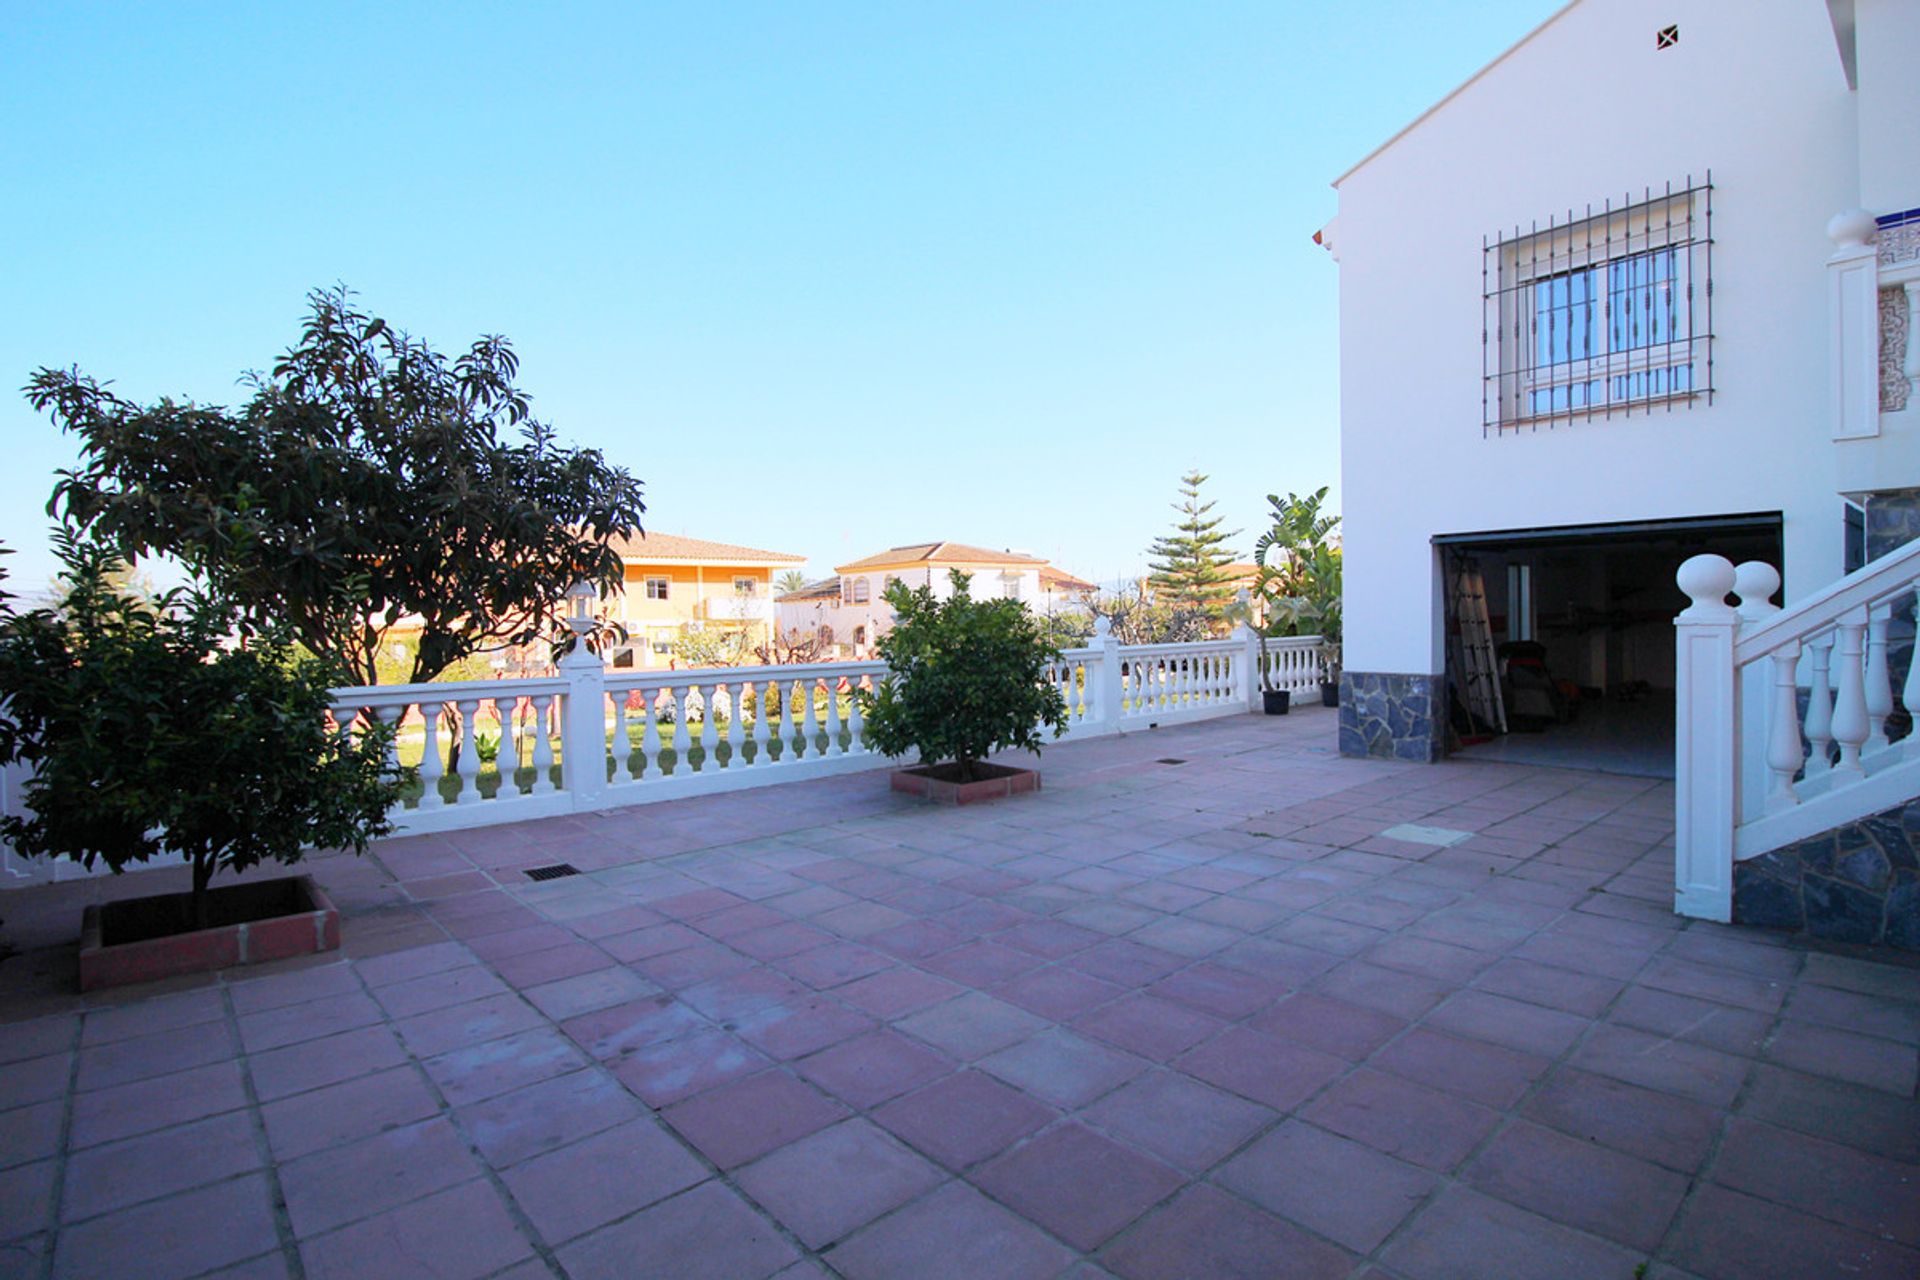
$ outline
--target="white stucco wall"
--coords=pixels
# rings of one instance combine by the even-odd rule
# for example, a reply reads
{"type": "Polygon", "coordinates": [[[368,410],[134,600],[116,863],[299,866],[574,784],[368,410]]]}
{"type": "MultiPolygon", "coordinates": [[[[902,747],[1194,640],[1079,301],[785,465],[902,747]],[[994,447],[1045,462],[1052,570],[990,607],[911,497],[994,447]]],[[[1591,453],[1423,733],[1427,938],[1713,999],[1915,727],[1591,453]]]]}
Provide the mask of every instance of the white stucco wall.
{"type": "Polygon", "coordinates": [[[1826,221],[1859,202],[1853,107],[1824,5],[1812,0],[1590,0],[1570,10],[1342,182],[1334,239],[1341,285],[1342,484],[1346,542],[1346,665],[1356,671],[1435,673],[1444,669],[1435,534],[1743,512],[1782,512],[1789,599],[1821,586],[1841,571],[1843,530],[1827,416],[1826,221]],[[1558,422],[1552,430],[1482,434],[1482,236],[1614,198],[1713,172],[1713,405],[1558,422]],[[1656,51],[1655,31],[1673,22],[1682,28],[1678,47],[1656,51]]]}
{"type": "Polygon", "coordinates": [[[1859,116],[1860,205],[1879,215],[1920,206],[1920,190],[1916,190],[1916,176],[1920,174],[1920,11],[1914,0],[1853,0],[1859,116]]]}

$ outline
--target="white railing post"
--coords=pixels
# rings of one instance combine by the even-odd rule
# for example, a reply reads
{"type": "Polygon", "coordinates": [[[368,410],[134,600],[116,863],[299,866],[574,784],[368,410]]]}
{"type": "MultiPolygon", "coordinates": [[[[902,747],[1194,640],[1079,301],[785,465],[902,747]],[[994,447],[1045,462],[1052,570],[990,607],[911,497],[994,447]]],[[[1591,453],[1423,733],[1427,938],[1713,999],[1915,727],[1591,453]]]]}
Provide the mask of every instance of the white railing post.
{"type": "Polygon", "coordinates": [[[1839,747],[1839,758],[1833,768],[1837,773],[1864,774],[1860,751],[1867,740],[1870,728],[1864,678],[1864,637],[1867,627],[1864,609],[1837,623],[1838,639],[1834,652],[1836,687],[1831,732],[1839,747]]]}
{"type": "Polygon", "coordinates": [[[1260,710],[1263,686],[1258,635],[1248,622],[1243,621],[1234,628],[1233,638],[1241,645],[1235,655],[1235,666],[1241,674],[1238,691],[1240,700],[1248,712],[1260,710]]]}
{"type": "Polygon", "coordinates": [[[590,584],[578,584],[567,593],[574,610],[567,623],[574,636],[573,646],[557,663],[559,673],[566,681],[562,719],[562,778],[576,811],[597,808],[606,797],[608,749],[606,717],[605,667],[600,657],[589,648],[585,637],[594,627],[584,608],[597,594],[590,584]]]}
{"type": "Polygon", "coordinates": [[[1731,920],[1734,831],[1738,811],[1736,754],[1740,730],[1740,710],[1735,690],[1733,651],[1740,615],[1724,601],[1736,582],[1733,564],[1718,555],[1697,555],[1682,563],[1675,581],[1692,602],[1676,619],[1676,836],[1675,909],[1679,914],[1723,922],[1731,920]]]}
{"type": "Polygon", "coordinates": [[[1891,603],[1884,608],[1877,606],[1871,609],[1868,627],[1865,672],[1865,703],[1869,721],[1869,732],[1865,750],[1874,751],[1890,745],[1885,730],[1885,721],[1894,705],[1888,661],[1888,632],[1891,619],[1891,603]]]}
{"type": "Polygon", "coordinates": [[[1097,680],[1091,678],[1086,693],[1088,703],[1097,708],[1097,717],[1104,732],[1118,732],[1121,727],[1124,695],[1119,642],[1112,636],[1110,620],[1104,616],[1095,619],[1092,647],[1101,653],[1097,668],[1097,680]]]}

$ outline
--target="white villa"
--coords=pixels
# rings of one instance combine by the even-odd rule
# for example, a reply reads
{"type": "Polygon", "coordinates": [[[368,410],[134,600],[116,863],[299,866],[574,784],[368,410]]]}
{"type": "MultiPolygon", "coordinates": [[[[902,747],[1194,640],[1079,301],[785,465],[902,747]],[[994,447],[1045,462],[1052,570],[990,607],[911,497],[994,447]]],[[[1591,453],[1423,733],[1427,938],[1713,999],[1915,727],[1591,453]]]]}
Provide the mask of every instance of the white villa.
{"type": "Polygon", "coordinates": [[[817,636],[826,647],[849,656],[865,656],[890,623],[893,613],[883,598],[886,588],[897,579],[913,587],[930,586],[938,599],[951,596],[950,570],[970,574],[973,598],[1017,598],[1043,617],[1083,609],[1094,585],[1058,569],[1043,558],[1022,552],[996,550],[943,540],[895,547],[836,567],[835,576],[814,582],[776,599],[781,633],[817,636]]]}
{"type": "MultiPolygon", "coordinates": [[[[1339,263],[1346,632],[1341,752],[1429,760],[1455,749],[1650,772],[1678,770],[1682,853],[1712,841],[1715,885],[1696,884],[1704,914],[1726,915],[1732,849],[1745,861],[1920,795],[1920,777],[1897,783],[1885,749],[1910,614],[1896,603],[1919,571],[1894,554],[1920,527],[1920,4],[1889,0],[1575,0],[1337,179],[1338,214],[1317,236],[1339,263]],[[1741,632],[1707,668],[1676,662],[1675,615],[1690,604],[1673,577],[1679,562],[1702,552],[1777,568],[1783,620],[1751,633],[1775,607],[1767,569],[1742,569],[1741,632]],[[1479,676],[1493,662],[1525,658],[1526,704],[1509,661],[1505,685],[1479,676]],[[1843,805],[1825,767],[1837,750],[1836,778],[1872,784],[1843,805]],[[1700,690],[1723,683],[1719,723],[1704,719],[1700,690]],[[1539,734],[1500,736],[1498,722],[1513,713],[1539,734]],[[1804,726],[1792,704],[1795,686],[1815,691],[1804,726]],[[1715,777],[1726,794],[1697,795],[1715,777]]],[[[1734,629],[1718,570],[1696,581],[1700,620],[1734,629]]],[[[1912,852],[1890,852],[1865,889],[1880,900],[1914,876],[1912,852]]]]}

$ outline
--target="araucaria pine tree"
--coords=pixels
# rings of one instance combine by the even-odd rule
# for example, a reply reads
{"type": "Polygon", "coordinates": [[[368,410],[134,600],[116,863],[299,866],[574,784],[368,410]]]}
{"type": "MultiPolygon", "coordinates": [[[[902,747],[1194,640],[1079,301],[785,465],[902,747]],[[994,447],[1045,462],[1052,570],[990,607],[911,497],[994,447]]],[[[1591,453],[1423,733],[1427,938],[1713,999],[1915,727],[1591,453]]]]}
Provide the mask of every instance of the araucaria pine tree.
{"type": "Polygon", "coordinates": [[[1150,548],[1149,584],[1166,603],[1203,612],[1212,623],[1221,621],[1233,595],[1226,567],[1233,557],[1226,543],[1239,532],[1221,533],[1221,518],[1209,516],[1214,502],[1200,500],[1200,489],[1209,477],[1196,471],[1181,477],[1181,501],[1172,505],[1180,515],[1172,533],[1159,537],[1150,548]]]}

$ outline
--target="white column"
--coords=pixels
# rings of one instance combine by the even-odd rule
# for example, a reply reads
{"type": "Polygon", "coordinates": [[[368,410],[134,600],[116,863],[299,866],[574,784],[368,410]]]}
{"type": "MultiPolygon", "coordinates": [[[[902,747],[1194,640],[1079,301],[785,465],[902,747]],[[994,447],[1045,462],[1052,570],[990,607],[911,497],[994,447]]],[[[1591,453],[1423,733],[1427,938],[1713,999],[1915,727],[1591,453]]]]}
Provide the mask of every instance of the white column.
{"type": "MultiPolygon", "coordinates": [[[[1747,561],[1736,566],[1733,593],[1737,600],[1736,610],[1744,628],[1760,623],[1781,611],[1771,598],[1780,586],[1781,578],[1775,567],[1760,561],[1747,561]]],[[[1736,671],[1736,686],[1742,725],[1752,726],[1754,735],[1764,734],[1772,719],[1775,693],[1775,673],[1769,663],[1753,662],[1736,671]]],[[[1738,821],[1745,822],[1763,816],[1775,792],[1769,753],[1758,749],[1739,752],[1740,768],[1738,821]]]]}
{"type": "Polygon", "coordinates": [[[1731,919],[1734,824],[1737,811],[1736,762],[1737,706],[1732,652],[1740,617],[1725,601],[1735,582],[1734,566],[1722,556],[1698,555],[1682,563],[1675,580],[1692,602],[1676,619],[1676,837],[1675,910],[1683,915],[1725,922],[1731,919]]]}
{"type": "Polygon", "coordinates": [[[1100,616],[1095,622],[1092,648],[1098,650],[1100,655],[1096,668],[1089,674],[1089,686],[1086,692],[1090,713],[1099,721],[1102,732],[1111,733],[1120,731],[1123,695],[1120,665],[1120,646],[1111,633],[1110,620],[1100,616]]]}
{"type": "Polygon", "coordinates": [[[635,776],[644,777],[649,773],[659,775],[663,772],[660,764],[661,742],[658,726],[658,702],[660,690],[656,687],[650,687],[641,691],[644,719],[642,747],[643,765],[635,776]]]}
{"type": "Polygon", "coordinates": [[[571,793],[575,810],[596,809],[605,800],[608,752],[606,717],[605,667],[600,657],[582,641],[560,660],[557,668],[567,684],[562,722],[562,767],[564,784],[571,793]]]}
{"type": "Polygon", "coordinates": [[[456,760],[459,789],[455,798],[455,804],[468,804],[478,802],[481,798],[478,788],[479,759],[476,738],[480,699],[476,697],[458,701],[456,705],[460,719],[460,742],[456,760]]]}

